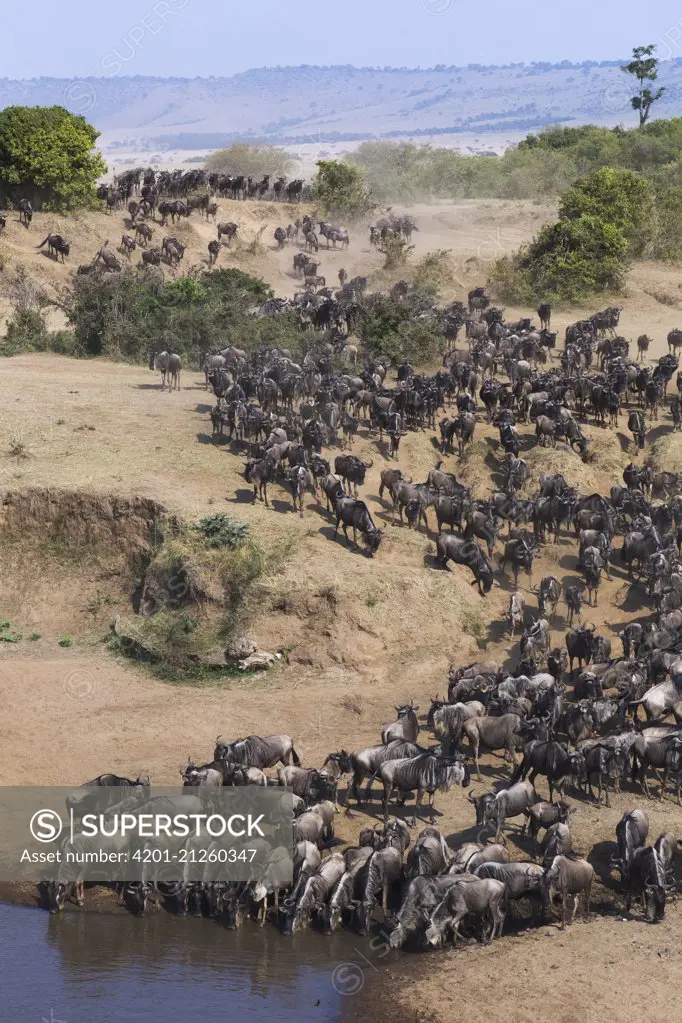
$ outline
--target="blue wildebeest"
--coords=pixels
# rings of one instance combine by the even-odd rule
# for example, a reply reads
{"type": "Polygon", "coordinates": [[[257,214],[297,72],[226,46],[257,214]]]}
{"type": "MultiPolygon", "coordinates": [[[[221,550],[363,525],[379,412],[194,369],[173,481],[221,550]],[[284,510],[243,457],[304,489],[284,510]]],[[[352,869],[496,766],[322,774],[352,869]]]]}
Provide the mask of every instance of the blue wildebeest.
{"type": "Polygon", "coordinates": [[[149,368],[161,373],[162,387],[162,392],[165,388],[167,379],[169,392],[175,389],[180,390],[180,374],[182,366],[180,356],[165,350],[157,353],[152,350],[150,354],[149,368]]]}
{"type": "Polygon", "coordinates": [[[288,899],[282,933],[286,935],[291,935],[308,927],[313,917],[322,914],[333,889],[345,872],[345,859],[340,853],[333,853],[323,860],[315,873],[308,877],[297,899],[288,899]]]}
{"type": "Polygon", "coordinates": [[[289,765],[292,759],[295,766],[301,766],[301,762],[294,748],[293,741],[290,736],[281,734],[262,737],[253,735],[227,743],[220,741],[220,736],[217,737],[214,753],[214,760],[226,760],[244,767],[269,768],[280,762],[285,766],[289,765]]]}
{"type": "Polygon", "coordinates": [[[344,916],[350,914],[356,904],[361,897],[364,889],[367,862],[375,851],[373,845],[362,845],[358,848],[351,847],[345,850],[344,855],[346,870],[333,889],[331,896],[322,913],[322,921],[324,933],[331,934],[342,924],[344,916]]]}
{"type": "Polygon", "coordinates": [[[539,740],[535,739],[526,744],[522,760],[513,776],[514,782],[530,773],[529,781],[533,785],[538,774],[543,774],[547,777],[550,801],[552,801],[554,787],[558,787],[562,799],[567,779],[572,778],[582,781],[585,777],[585,755],[581,752],[571,752],[565,745],[553,740],[539,740]]]}
{"type": "Polygon", "coordinates": [[[354,795],[359,807],[361,803],[358,786],[367,778],[369,779],[365,795],[365,801],[370,801],[372,782],[382,764],[387,760],[417,756],[426,751],[413,743],[401,739],[367,748],[350,755],[351,767],[354,776],[349,791],[348,798],[354,795]]]}
{"type": "Polygon", "coordinates": [[[460,876],[457,884],[448,889],[442,900],[430,916],[425,933],[426,944],[434,946],[442,944],[445,933],[451,929],[453,933],[453,945],[458,941],[460,923],[468,914],[492,917],[492,928],[487,935],[481,920],[482,944],[489,944],[496,936],[501,936],[506,914],[506,888],[504,883],[495,879],[460,876]]]}
{"type": "Polygon", "coordinates": [[[418,876],[436,876],[446,871],[452,860],[452,854],[439,830],[433,827],[425,827],[419,834],[408,855],[405,874],[408,881],[418,876]]]}
{"type": "Polygon", "coordinates": [[[594,875],[594,869],[586,860],[558,855],[554,859],[545,876],[545,886],[547,890],[549,905],[552,901],[552,896],[555,891],[562,895],[562,909],[561,928],[572,923],[576,911],[579,894],[583,896],[585,921],[589,921],[589,914],[591,891],[594,875]],[[573,906],[570,916],[567,920],[568,895],[574,896],[573,906]]]}
{"type": "Polygon", "coordinates": [[[122,799],[131,795],[148,798],[150,791],[150,782],[148,776],[139,776],[135,780],[109,773],[101,775],[77,788],[67,796],[65,801],[67,812],[73,812],[74,818],[79,819],[85,814],[95,809],[104,809],[117,803],[122,799]]]}
{"type": "Polygon", "coordinates": [[[494,826],[496,830],[496,843],[500,840],[503,825],[506,819],[525,814],[527,808],[537,801],[537,795],[531,782],[527,781],[513,783],[509,788],[502,789],[495,793],[486,793],[477,797],[470,793],[467,798],[474,804],[476,812],[476,824],[481,827],[494,826]]]}
{"type": "Polygon", "coordinates": [[[407,705],[396,706],[397,720],[384,726],[381,733],[382,742],[386,743],[396,740],[404,740],[409,742],[416,743],[419,732],[419,725],[417,717],[418,706],[411,702],[407,705]]]}
{"type": "Polygon", "coordinates": [[[380,893],[384,917],[388,917],[388,896],[391,886],[400,880],[402,873],[402,850],[390,846],[386,848],[374,851],[368,862],[364,876],[364,886],[359,900],[356,907],[358,933],[364,935],[368,933],[373,907],[380,893]]]}
{"type": "Polygon", "coordinates": [[[523,741],[522,733],[523,725],[521,717],[516,714],[504,714],[498,717],[474,717],[467,720],[463,723],[462,732],[467,739],[471,748],[472,758],[476,766],[478,779],[480,780],[479,757],[479,751],[481,747],[493,751],[503,750],[515,765],[515,750],[521,746],[523,741]]]}
{"type": "Polygon", "coordinates": [[[357,548],[357,531],[359,530],[366,546],[370,557],[378,550],[382,537],[382,530],[378,529],[372,519],[366,504],[362,501],[348,497],[337,497],[334,504],[336,519],[334,534],[335,539],[341,524],[347,544],[350,544],[347,531],[349,525],[353,530],[353,543],[357,548]]]}
{"type": "Polygon", "coordinates": [[[384,786],[383,800],[384,818],[388,820],[388,803],[391,793],[395,788],[401,794],[416,791],[416,800],[412,820],[412,826],[416,826],[416,813],[426,792],[429,796],[429,808],[432,821],[434,812],[434,796],[437,789],[446,793],[455,783],[466,787],[469,783],[469,770],[466,764],[453,758],[438,756],[430,752],[426,752],[414,757],[386,761],[379,767],[377,774],[384,786]]]}

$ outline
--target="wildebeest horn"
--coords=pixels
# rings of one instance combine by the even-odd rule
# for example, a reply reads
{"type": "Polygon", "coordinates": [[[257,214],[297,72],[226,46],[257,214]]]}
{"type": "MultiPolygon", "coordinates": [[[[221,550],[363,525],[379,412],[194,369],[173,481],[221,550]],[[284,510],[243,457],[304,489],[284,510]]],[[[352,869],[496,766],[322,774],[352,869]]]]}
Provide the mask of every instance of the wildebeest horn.
{"type": "Polygon", "coordinates": [[[371,462],[365,463],[365,468],[368,469],[372,467],[373,465],[373,459],[369,461],[371,462]]]}

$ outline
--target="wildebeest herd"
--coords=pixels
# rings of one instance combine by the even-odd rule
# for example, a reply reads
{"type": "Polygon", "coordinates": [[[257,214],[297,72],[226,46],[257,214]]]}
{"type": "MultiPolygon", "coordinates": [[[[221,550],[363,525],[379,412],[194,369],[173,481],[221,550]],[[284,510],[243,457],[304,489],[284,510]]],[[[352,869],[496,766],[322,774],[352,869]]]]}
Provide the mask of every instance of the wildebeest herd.
{"type": "MultiPolygon", "coordinates": [[[[481,289],[473,290],[467,307],[456,302],[445,314],[452,341],[466,322],[469,350],[450,347],[439,372],[418,375],[408,363],[397,366],[394,386],[389,386],[390,361],[376,352],[356,376],[334,369],[339,347],[314,335],[300,364],[284,349],[251,353],[232,347],[203,356],[206,381],[218,399],[211,415],[214,435],[225,435],[247,455],[245,478],[266,504],[269,485],[286,485],[301,516],[308,492],[327,507],[349,541],[360,535],[370,556],[379,551],[382,534],[358,492],[373,465],[348,452],[362,424],[388,464],[380,473],[379,501],[388,495],[394,520],[428,530],[430,508],[437,522],[435,565],[466,565],[483,598],[511,566],[507,629],[521,638],[508,661],[451,666],[445,699],[434,697],[421,722],[414,702],[396,708],[397,718],[383,727],[377,744],[349,754],[344,748],[330,753],[319,767],[304,767],[289,735],[218,741],[211,761],[183,769],[184,785],[196,799],[216,785],[283,785],[294,791],[294,880],[285,892],[277,879],[277,858],[248,884],[213,875],[166,890],[151,876],[121,893],[135,911],[144,912],[150,899],[236,927],[248,919],[271,920],[287,935],[312,925],[327,934],[343,924],[364,935],[382,917],[390,945],[437,946],[467,930],[486,943],[502,933],[507,915],[536,925],[560,910],[561,927],[572,920],[581,895],[587,920],[596,883],[619,891],[628,912],[637,899],[648,921],[662,920],[668,899],[676,894],[677,837],[666,831],[649,844],[649,819],[641,807],[627,810],[617,825],[610,853],[574,848],[571,821],[587,801],[597,808],[625,789],[649,799],[654,778],[662,801],[672,789],[680,805],[682,786],[682,476],[631,462],[608,494],[582,494],[558,473],[542,473],[534,489],[522,445],[561,445],[577,465],[590,460],[593,431],[638,415],[636,451],[649,420],[658,418],[677,359],[667,355],[652,368],[642,365],[643,344],[632,362],[627,340],[614,336],[620,310],[608,309],[567,329],[565,350],[548,369],[555,342],[548,305],[539,307],[540,330],[528,318],[508,325],[481,289]],[[408,431],[429,430],[440,456],[463,459],[482,419],[499,429],[498,483],[485,499],[478,498],[440,462],[417,484],[388,463],[408,431]],[[610,639],[582,620],[584,602],[596,605],[603,576],[619,570],[652,612],[619,627],[617,652],[610,639]],[[520,573],[532,583],[533,561],[549,541],[574,544],[575,579],[565,585],[554,575],[543,575],[536,589],[518,590],[520,573]],[[472,831],[444,835],[436,826],[434,795],[461,788],[472,805],[472,831]],[[337,852],[334,821],[343,808],[349,817],[361,811],[380,819],[359,832],[356,844],[337,852]],[[481,780],[481,753],[502,755],[510,772],[491,789],[469,790],[472,772],[481,780]],[[563,646],[553,646],[551,633],[563,594],[568,624],[563,646]],[[523,822],[514,839],[527,858],[513,861],[505,834],[511,820],[523,822]],[[428,793],[429,824],[411,835],[428,793]],[[415,794],[411,816],[400,808],[415,794]],[[337,447],[333,465],[324,447],[337,447]],[[499,566],[492,560],[502,541],[499,566]]],[[[129,787],[144,807],[149,782],[103,775],[74,795],[75,805],[97,784],[129,787]]],[[[82,902],[82,879],[54,879],[46,888],[50,909],[61,908],[73,883],[82,902]]],[[[344,294],[328,298],[338,325],[344,318],[344,294]]],[[[679,426],[679,396],[669,400],[673,429],[679,426]]],[[[351,302],[369,301],[362,288],[351,302]]],[[[276,316],[276,307],[256,312],[276,316]]]]}
{"type": "MultiPolygon", "coordinates": [[[[120,902],[141,915],[161,899],[174,913],[203,915],[233,929],[251,918],[263,925],[269,916],[286,936],[313,925],[327,934],[343,925],[366,935],[380,906],[390,946],[397,949],[410,939],[424,947],[442,945],[450,934],[456,944],[462,924],[486,943],[502,933],[506,917],[522,899],[532,910],[531,925],[550,919],[557,897],[561,902],[561,926],[571,922],[581,895],[587,920],[596,868],[573,849],[570,821],[575,808],[565,801],[564,788],[570,781],[584,799],[594,782],[617,785],[631,754],[644,766],[662,766],[678,780],[682,772],[682,737],[672,726],[641,731],[603,726],[599,703],[588,702],[596,735],[572,750],[558,738],[570,728],[570,715],[551,720],[565,689],[547,672],[528,678],[476,664],[450,670],[449,701],[434,700],[426,717],[437,743],[420,746],[419,707],[411,703],[396,708],[397,718],[383,727],[379,744],[348,754],[344,749],[329,754],[320,768],[303,767],[289,735],[251,736],[226,743],[217,738],[212,761],[197,765],[190,759],[183,771],[183,796],[150,798],[149,779],[102,775],[77,789],[67,798],[67,809],[80,821],[96,793],[100,810],[105,789],[110,813],[201,812],[217,786],[284,786],[293,793],[293,878],[283,879],[282,866],[288,855],[282,847],[267,849],[267,859],[248,882],[234,882],[209,860],[200,876],[164,882],[150,857],[140,880],[118,886],[120,902]],[[475,811],[474,840],[444,835],[434,825],[434,793],[470,785],[469,756],[477,767],[480,748],[514,758],[518,747],[524,752],[509,781],[488,792],[467,795],[475,811]],[[380,822],[360,830],[356,844],[336,851],[334,822],[342,800],[352,818],[351,800],[370,814],[375,782],[382,788],[380,822]],[[521,838],[530,852],[526,860],[512,860],[503,832],[510,819],[523,817],[521,838]],[[413,792],[416,799],[411,822],[388,813],[392,796],[402,805],[413,792]],[[431,822],[413,839],[409,830],[427,793],[431,822]],[[550,801],[542,800],[534,787],[537,775],[547,777],[550,801]],[[553,785],[562,793],[558,802],[552,802],[553,785]],[[265,772],[282,763],[273,778],[265,772]]],[[[667,831],[647,846],[649,820],[640,808],[626,812],[618,824],[609,867],[618,867],[628,912],[637,897],[648,920],[662,920],[667,898],[677,890],[674,875],[677,839],[667,831]]],[[[78,905],[84,905],[87,867],[62,866],[43,886],[44,900],[52,913],[63,909],[73,890],[78,905]]],[[[126,842],[117,836],[94,839],[77,830],[67,849],[81,863],[96,848],[121,855],[126,842]]]]}
{"type": "MultiPolygon", "coordinates": [[[[110,214],[125,208],[128,218],[127,229],[121,236],[119,252],[130,261],[135,250],[140,246],[140,267],[180,264],[186,247],[175,236],[164,236],[160,245],[150,247],[158,219],[162,228],[188,218],[194,211],[215,223],[219,209],[217,198],[264,200],[294,204],[309,198],[309,188],[302,179],[291,180],[266,174],[259,181],[247,175],[210,173],[202,169],[169,172],[139,167],[117,175],[112,183],[99,185],[95,194],[110,214]]],[[[120,271],[123,264],[109,248],[108,239],[94,256],[93,260],[78,267],[78,274],[90,274],[97,268],[112,272],[120,271]]],[[[214,265],[225,241],[229,247],[240,229],[235,222],[218,222],[217,238],[208,243],[208,264],[214,265]]],[[[287,230],[286,242],[301,235],[310,251],[317,251],[318,241],[310,218],[297,219],[287,230]]],[[[64,261],[70,254],[70,244],[61,234],[49,234],[39,247],[48,244],[48,254],[64,261]]],[[[348,245],[348,232],[323,221],[319,225],[319,232],[326,240],[327,246],[348,245]]],[[[21,199],[17,205],[20,222],[28,229],[36,211],[30,199],[21,199]]],[[[0,213],[0,232],[6,227],[7,213],[0,213]]],[[[280,248],[280,237],[278,228],[274,238],[280,248]]]]}

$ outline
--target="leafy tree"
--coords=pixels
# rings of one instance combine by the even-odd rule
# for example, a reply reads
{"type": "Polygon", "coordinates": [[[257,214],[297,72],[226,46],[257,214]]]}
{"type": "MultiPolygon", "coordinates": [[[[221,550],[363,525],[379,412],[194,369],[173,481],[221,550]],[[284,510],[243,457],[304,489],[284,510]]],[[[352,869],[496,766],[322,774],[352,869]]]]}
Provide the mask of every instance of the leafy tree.
{"type": "Polygon", "coordinates": [[[0,200],[13,202],[26,197],[38,207],[55,210],[66,210],[90,205],[94,198],[94,183],[107,170],[103,158],[94,148],[99,133],[81,116],[74,116],[62,107],[31,107],[13,106],[0,111],[0,200]]]}
{"type": "Polygon", "coordinates": [[[631,103],[634,110],[638,111],[640,128],[644,126],[649,118],[651,107],[663,94],[665,87],[658,88],[654,94],[647,83],[652,83],[658,78],[658,59],[653,55],[656,48],[654,44],[633,48],[633,59],[627,64],[621,67],[622,71],[634,77],[637,81],[637,94],[631,98],[631,103]]]}
{"type": "Polygon", "coordinates": [[[617,292],[622,289],[627,268],[628,243],[621,230],[615,225],[595,216],[583,214],[573,219],[563,219],[543,228],[528,246],[511,256],[504,257],[496,263],[491,276],[491,286],[502,299],[509,302],[527,304],[553,296],[560,302],[581,301],[605,291],[617,292]]]}
{"type": "Polygon", "coordinates": [[[313,183],[311,198],[321,207],[325,214],[343,217],[350,220],[359,218],[372,212],[377,205],[366,185],[364,174],[361,168],[338,160],[322,160],[317,162],[318,172],[313,183]]]}
{"type": "Polygon", "coordinates": [[[627,237],[631,254],[640,254],[650,236],[652,223],[653,197],[649,183],[637,173],[624,169],[604,167],[578,179],[562,198],[559,209],[560,219],[575,219],[584,215],[599,217],[604,221],[615,225],[627,237]]]}

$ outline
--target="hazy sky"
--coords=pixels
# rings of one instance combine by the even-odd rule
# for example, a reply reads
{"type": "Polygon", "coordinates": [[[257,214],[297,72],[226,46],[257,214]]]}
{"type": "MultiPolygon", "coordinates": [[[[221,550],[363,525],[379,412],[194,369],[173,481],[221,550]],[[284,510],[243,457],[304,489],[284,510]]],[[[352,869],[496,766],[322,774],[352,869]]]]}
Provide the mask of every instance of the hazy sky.
{"type": "Polygon", "coordinates": [[[94,5],[91,0],[30,0],[25,8],[20,2],[3,4],[1,73],[6,77],[81,76],[88,73],[192,76],[228,75],[254,67],[277,65],[332,64],[415,66],[543,60],[617,59],[626,56],[635,44],[657,42],[662,56],[682,56],[682,4],[677,0],[651,0],[643,6],[633,0],[388,0],[255,0],[116,0],[112,4],[94,5]]]}

